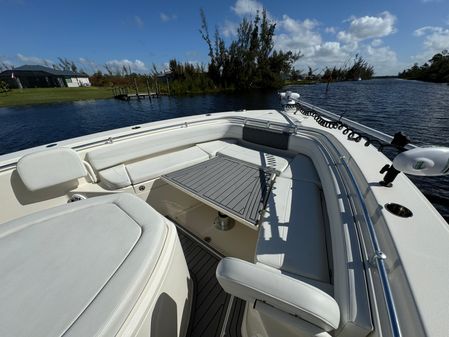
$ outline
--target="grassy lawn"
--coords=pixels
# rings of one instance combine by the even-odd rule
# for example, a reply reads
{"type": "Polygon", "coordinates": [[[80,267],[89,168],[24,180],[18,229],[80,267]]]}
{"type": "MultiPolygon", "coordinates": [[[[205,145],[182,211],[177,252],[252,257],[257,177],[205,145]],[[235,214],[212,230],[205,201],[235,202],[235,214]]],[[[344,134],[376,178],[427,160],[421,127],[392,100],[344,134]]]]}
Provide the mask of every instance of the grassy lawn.
{"type": "Polygon", "coordinates": [[[109,98],[113,97],[112,91],[110,88],[98,87],[82,87],[80,88],[43,88],[21,89],[14,89],[7,93],[0,93],[0,107],[49,103],[81,100],[100,99],[109,98]]]}

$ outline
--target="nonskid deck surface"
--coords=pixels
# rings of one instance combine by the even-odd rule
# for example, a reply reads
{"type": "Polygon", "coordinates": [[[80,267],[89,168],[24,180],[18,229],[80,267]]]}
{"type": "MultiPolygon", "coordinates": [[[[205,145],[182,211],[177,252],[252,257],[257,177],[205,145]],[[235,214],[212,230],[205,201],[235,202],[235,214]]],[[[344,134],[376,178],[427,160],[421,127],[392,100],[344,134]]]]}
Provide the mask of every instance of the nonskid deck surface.
{"type": "Polygon", "coordinates": [[[208,201],[220,208],[225,210],[255,225],[258,221],[260,216],[260,211],[265,207],[264,202],[270,189],[270,180],[271,174],[270,170],[257,167],[242,161],[223,156],[218,156],[207,161],[164,175],[163,178],[170,183],[180,187],[199,197],[208,201]]]}
{"type": "Polygon", "coordinates": [[[215,274],[216,268],[222,256],[198,241],[193,235],[178,225],[178,233],[183,251],[186,259],[189,271],[194,284],[192,310],[190,320],[187,337],[218,337],[222,336],[231,337],[241,337],[241,327],[245,305],[245,301],[233,297],[223,291],[216,278],[215,274]]]}

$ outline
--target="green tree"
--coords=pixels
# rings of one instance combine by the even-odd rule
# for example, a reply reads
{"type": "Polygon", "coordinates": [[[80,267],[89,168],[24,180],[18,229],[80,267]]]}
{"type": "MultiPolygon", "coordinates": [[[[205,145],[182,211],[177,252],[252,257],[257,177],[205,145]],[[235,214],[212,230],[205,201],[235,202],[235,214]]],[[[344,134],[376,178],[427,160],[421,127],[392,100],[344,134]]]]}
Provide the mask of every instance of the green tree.
{"type": "Polygon", "coordinates": [[[445,83],[449,83],[449,53],[446,49],[441,52],[436,54],[427,62],[420,66],[416,62],[412,67],[401,72],[398,75],[400,78],[418,80],[433,82],[445,83]]]}
{"type": "Polygon", "coordinates": [[[273,40],[276,24],[268,20],[266,10],[262,10],[262,16],[258,12],[252,21],[244,17],[237,30],[237,37],[227,46],[216,29],[213,42],[210,36],[204,10],[200,10],[201,26],[200,33],[208,48],[210,61],[208,65],[208,74],[214,83],[218,86],[226,88],[246,89],[253,88],[272,88],[281,86],[284,80],[291,72],[295,61],[299,59],[300,53],[287,52],[274,50],[274,44],[273,40]]]}

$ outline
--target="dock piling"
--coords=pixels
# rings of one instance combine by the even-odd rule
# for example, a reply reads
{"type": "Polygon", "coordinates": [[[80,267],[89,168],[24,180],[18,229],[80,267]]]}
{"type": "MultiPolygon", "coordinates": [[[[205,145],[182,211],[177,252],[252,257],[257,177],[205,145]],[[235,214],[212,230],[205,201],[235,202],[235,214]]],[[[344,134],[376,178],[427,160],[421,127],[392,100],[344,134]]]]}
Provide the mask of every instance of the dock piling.
{"type": "Polygon", "coordinates": [[[140,100],[140,97],[137,84],[136,78],[134,76],[134,78],[135,94],[138,100],[140,100]]]}
{"type": "Polygon", "coordinates": [[[150,88],[148,80],[147,81],[147,92],[139,92],[138,90],[137,83],[135,83],[134,87],[130,93],[130,87],[121,87],[113,88],[113,92],[114,98],[128,101],[133,98],[139,99],[144,99],[147,97],[151,100],[155,97],[159,97],[159,96],[156,92],[152,92],[150,88]]]}
{"type": "Polygon", "coordinates": [[[151,103],[151,100],[152,102],[150,88],[148,78],[146,78],[146,85],[147,89],[148,97],[151,103]]]}

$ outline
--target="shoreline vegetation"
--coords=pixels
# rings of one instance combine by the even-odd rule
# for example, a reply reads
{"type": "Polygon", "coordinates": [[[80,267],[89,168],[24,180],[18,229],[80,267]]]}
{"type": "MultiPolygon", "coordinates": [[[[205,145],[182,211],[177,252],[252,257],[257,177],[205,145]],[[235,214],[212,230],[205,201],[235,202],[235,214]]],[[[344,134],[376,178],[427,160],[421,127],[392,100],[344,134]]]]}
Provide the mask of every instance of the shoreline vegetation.
{"type": "MultiPolygon", "coordinates": [[[[134,74],[130,68],[112,69],[105,64],[105,73],[98,71],[89,77],[92,87],[78,88],[46,88],[5,90],[0,87],[0,107],[94,99],[113,98],[113,88],[127,88],[130,93],[139,92],[152,92],[173,95],[203,94],[258,89],[278,89],[285,85],[309,84],[371,79],[374,74],[374,68],[358,55],[349,60],[341,67],[325,68],[320,71],[309,66],[306,72],[295,69],[294,65],[302,56],[301,52],[281,51],[274,49],[274,39],[276,24],[268,19],[266,10],[256,14],[254,19],[243,18],[238,27],[236,37],[227,44],[217,29],[210,35],[205,13],[200,9],[201,26],[199,32],[208,49],[209,61],[207,65],[201,64],[183,63],[175,59],[170,60],[168,67],[165,71],[159,71],[154,64],[149,74],[134,74]]],[[[81,71],[74,62],[64,58],[60,58],[59,68],[81,71]]]]}
{"type": "Polygon", "coordinates": [[[449,83],[449,51],[444,49],[441,53],[437,53],[427,62],[420,66],[416,63],[410,68],[403,71],[398,74],[398,77],[403,79],[416,80],[438,83],[449,83]]]}
{"type": "MultiPolygon", "coordinates": [[[[171,59],[166,70],[160,72],[154,64],[149,74],[141,74],[133,73],[130,68],[112,69],[104,64],[105,73],[98,71],[89,77],[92,86],[76,88],[34,88],[9,90],[4,83],[0,81],[0,107],[97,99],[114,98],[113,89],[124,88],[130,92],[150,92],[173,95],[208,94],[256,89],[277,89],[287,85],[300,85],[346,81],[365,80],[373,78],[374,68],[359,55],[355,55],[352,61],[348,59],[343,67],[327,67],[319,71],[309,66],[306,72],[295,69],[294,64],[303,57],[301,53],[285,52],[274,49],[274,38],[277,23],[269,21],[265,10],[257,14],[253,21],[243,18],[238,28],[236,37],[227,45],[217,29],[210,35],[205,13],[200,9],[201,27],[199,31],[208,48],[209,64],[201,64],[183,63],[175,59],[171,59]]],[[[443,50],[421,66],[417,64],[399,73],[397,78],[442,83],[449,83],[449,51],[443,50]]],[[[60,63],[53,67],[78,71],[76,63],[60,56],[60,63]]],[[[0,70],[6,67],[0,64],[0,70]]]]}
{"type": "Polygon", "coordinates": [[[359,55],[355,55],[351,65],[349,58],[343,67],[324,68],[320,72],[309,66],[307,72],[295,69],[294,65],[303,55],[299,53],[279,51],[274,48],[274,38],[276,27],[276,23],[270,21],[265,10],[257,14],[252,22],[244,17],[238,27],[236,37],[227,45],[217,28],[213,35],[210,34],[205,13],[201,9],[200,13],[201,21],[200,35],[208,47],[209,64],[199,64],[183,63],[175,59],[170,60],[167,71],[160,72],[154,64],[149,75],[135,74],[125,67],[114,70],[105,65],[106,73],[96,72],[90,79],[93,86],[105,86],[128,87],[133,91],[147,91],[150,86],[153,92],[161,92],[177,95],[207,93],[214,93],[228,91],[259,89],[278,89],[285,85],[292,84],[312,84],[320,82],[331,82],[364,79],[371,79],[374,73],[374,68],[370,65],[359,55]]]}

